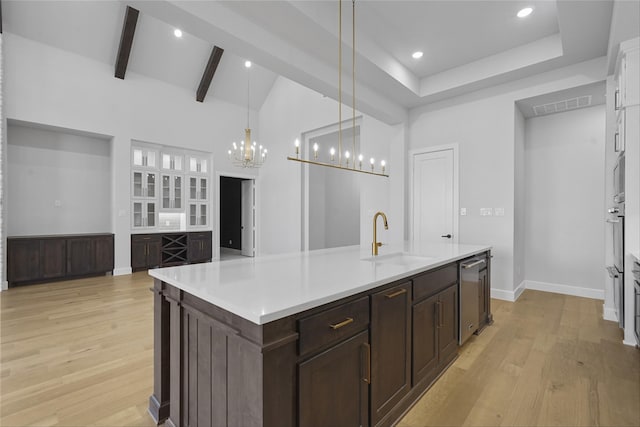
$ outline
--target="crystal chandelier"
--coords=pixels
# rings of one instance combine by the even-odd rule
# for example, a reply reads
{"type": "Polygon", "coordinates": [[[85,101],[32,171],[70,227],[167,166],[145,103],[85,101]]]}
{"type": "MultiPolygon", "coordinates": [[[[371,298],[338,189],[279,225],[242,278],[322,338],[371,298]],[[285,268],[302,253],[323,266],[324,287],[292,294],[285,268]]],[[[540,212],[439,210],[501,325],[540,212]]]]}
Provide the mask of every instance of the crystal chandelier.
{"type": "Polygon", "coordinates": [[[249,70],[251,66],[251,62],[246,60],[245,65],[247,69],[247,126],[245,130],[245,139],[238,144],[236,142],[232,142],[232,149],[228,150],[228,156],[229,158],[235,166],[246,168],[260,168],[266,160],[268,150],[261,145],[258,146],[256,142],[251,140],[251,130],[249,124],[249,96],[250,92],[249,77],[249,70]]]}
{"type": "Polygon", "coordinates": [[[329,150],[329,161],[319,161],[319,147],[317,143],[313,145],[313,160],[300,158],[300,142],[297,138],[294,143],[295,151],[295,157],[288,156],[287,159],[307,164],[330,167],[345,170],[380,176],[388,177],[385,160],[380,161],[380,170],[376,170],[376,161],[372,156],[369,160],[369,165],[363,168],[363,163],[365,156],[361,153],[356,156],[357,150],[356,144],[355,89],[355,0],[352,0],[352,79],[353,83],[352,98],[352,122],[353,132],[352,151],[347,150],[343,152],[342,133],[342,0],[339,0],[339,47],[338,51],[339,59],[338,74],[339,72],[338,87],[338,151],[333,146],[329,150]]]}

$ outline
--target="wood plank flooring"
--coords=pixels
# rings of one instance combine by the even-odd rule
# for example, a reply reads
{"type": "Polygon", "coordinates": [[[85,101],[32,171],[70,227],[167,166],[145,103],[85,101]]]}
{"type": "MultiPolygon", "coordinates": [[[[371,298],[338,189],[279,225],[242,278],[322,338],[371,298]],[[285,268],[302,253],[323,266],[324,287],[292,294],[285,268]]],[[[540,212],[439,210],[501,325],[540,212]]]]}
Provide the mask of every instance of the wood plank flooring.
{"type": "MultiPolygon", "coordinates": [[[[460,349],[460,357],[399,423],[397,427],[456,426],[640,426],[640,351],[621,344],[622,334],[615,323],[601,320],[601,301],[526,290],[516,303],[492,300],[495,323],[460,349]]],[[[152,389],[152,281],[144,271],[130,276],[103,277],[16,288],[0,293],[0,426],[152,426],[153,422],[146,412],[148,398],[152,389]]]]}

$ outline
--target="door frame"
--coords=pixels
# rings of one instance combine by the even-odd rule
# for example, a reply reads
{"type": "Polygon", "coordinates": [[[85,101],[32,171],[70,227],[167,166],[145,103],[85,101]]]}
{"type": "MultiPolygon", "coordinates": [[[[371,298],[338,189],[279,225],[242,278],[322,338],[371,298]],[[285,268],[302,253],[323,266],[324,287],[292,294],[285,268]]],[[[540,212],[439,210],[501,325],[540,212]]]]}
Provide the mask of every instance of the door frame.
{"type": "Polygon", "coordinates": [[[414,202],[415,198],[414,191],[414,170],[415,158],[417,155],[433,153],[435,152],[451,150],[453,155],[453,236],[452,243],[459,243],[459,143],[441,145],[425,147],[409,150],[409,194],[408,215],[409,221],[408,234],[409,240],[413,240],[414,230],[414,202]]]}
{"type": "Polygon", "coordinates": [[[220,259],[220,177],[226,177],[253,180],[255,191],[254,197],[255,215],[254,257],[259,254],[259,235],[260,213],[259,193],[260,183],[258,176],[245,173],[220,171],[215,173],[215,195],[216,209],[213,210],[215,215],[214,222],[215,226],[213,231],[214,237],[213,259],[220,259]]]}
{"type": "MultiPolygon", "coordinates": [[[[302,163],[301,166],[301,230],[301,251],[309,251],[309,203],[310,199],[309,190],[309,164],[302,163]]],[[[299,155],[301,159],[306,159],[311,150],[311,140],[321,136],[337,132],[341,126],[343,131],[353,128],[353,120],[350,118],[321,127],[303,132],[300,134],[300,153],[299,155]]],[[[355,119],[355,127],[359,128],[360,138],[362,133],[363,115],[357,115],[355,119]]],[[[360,205],[360,216],[362,219],[362,210],[360,205]]]]}

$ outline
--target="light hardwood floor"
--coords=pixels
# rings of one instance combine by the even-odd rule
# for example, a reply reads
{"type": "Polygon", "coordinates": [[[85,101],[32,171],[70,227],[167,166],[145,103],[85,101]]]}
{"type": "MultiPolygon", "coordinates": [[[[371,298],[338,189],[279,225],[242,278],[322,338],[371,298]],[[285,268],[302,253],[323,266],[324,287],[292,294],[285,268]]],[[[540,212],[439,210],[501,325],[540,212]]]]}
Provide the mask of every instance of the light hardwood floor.
{"type": "MultiPolygon", "coordinates": [[[[516,303],[492,300],[495,323],[460,349],[460,357],[399,423],[398,427],[437,426],[519,426],[640,425],[640,351],[621,344],[622,335],[616,324],[601,320],[601,301],[526,290],[516,303]]],[[[152,389],[152,281],[144,272],[128,276],[104,277],[14,288],[0,294],[0,426],[46,425],[69,426],[152,426],[153,422],[146,412],[148,398],[152,389]]]]}

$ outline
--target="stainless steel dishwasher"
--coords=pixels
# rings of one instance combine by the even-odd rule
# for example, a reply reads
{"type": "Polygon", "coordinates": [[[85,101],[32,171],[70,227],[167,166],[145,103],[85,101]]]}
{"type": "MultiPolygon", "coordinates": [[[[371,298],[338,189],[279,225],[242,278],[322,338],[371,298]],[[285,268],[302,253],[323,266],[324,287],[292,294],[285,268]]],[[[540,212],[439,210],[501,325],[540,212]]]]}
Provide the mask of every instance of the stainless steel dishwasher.
{"type": "Polygon", "coordinates": [[[460,319],[459,326],[459,344],[461,345],[478,329],[479,319],[479,288],[481,285],[480,271],[486,262],[485,258],[474,257],[460,262],[460,281],[459,304],[460,319]]]}

